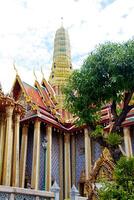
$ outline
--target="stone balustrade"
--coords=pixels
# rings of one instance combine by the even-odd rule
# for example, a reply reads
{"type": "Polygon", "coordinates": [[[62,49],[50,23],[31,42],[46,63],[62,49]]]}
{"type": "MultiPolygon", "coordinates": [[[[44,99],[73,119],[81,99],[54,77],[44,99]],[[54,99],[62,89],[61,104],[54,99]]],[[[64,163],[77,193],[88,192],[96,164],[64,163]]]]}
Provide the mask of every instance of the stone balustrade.
{"type": "Polygon", "coordinates": [[[28,189],[14,187],[6,186],[0,186],[0,199],[3,200],[52,200],[56,199],[54,197],[54,193],[52,192],[43,191],[28,189]]]}

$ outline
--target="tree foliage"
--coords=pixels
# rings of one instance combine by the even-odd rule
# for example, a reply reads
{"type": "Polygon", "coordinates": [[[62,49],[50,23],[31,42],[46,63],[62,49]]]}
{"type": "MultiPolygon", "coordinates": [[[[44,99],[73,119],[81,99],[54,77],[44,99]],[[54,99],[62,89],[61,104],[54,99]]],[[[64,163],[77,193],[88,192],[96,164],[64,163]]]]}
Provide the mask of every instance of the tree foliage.
{"type": "MultiPolygon", "coordinates": [[[[65,98],[65,107],[72,113],[77,117],[77,123],[81,124],[85,123],[89,125],[93,130],[100,121],[100,112],[104,105],[109,105],[114,119],[113,127],[111,132],[116,133],[121,133],[121,124],[124,120],[127,114],[134,106],[129,104],[132,97],[134,89],[134,41],[131,40],[123,43],[113,43],[109,42],[98,46],[93,52],[91,52],[79,70],[75,70],[71,76],[68,83],[64,88],[65,98]],[[122,107],[117,106],[121,103],[122,107]]],[[[105,140],[103,145],[108,147],[109,143],[107,142],[111,140],[105,140]]],[[[98,137],[98,142],[102,142],[103,137],[98,137]]],[[[116,139],[120,142],[119,138],[116,137],[116,139]]]]}
{"type": "Polygon", "coordinates": [[[115,133],[111,133],[111,135],[110,133],[106,139],[107,143],[113,145],[113,146],[117,146],[122,143],[122,138],[119,134],[115,133]]]}
{"type": "Polygon", "coordinates": [[[134,198],[134,156],[133,158],[129,158],[123,157],[117,162],[116,168],[115,166],[114,174],[115,180],[112,182],[101,184],[103,185],[99,192],[99,199],[102,200],[133,200],[134,198]]]}
{"type": "MultiPolygon", "coordinates": [[[[78,118],[83,121],[81,123],[85,122],[89,123],[98,120],[98,116],[96,112],[100,110],[105,104],[110,102],[115,104],[116,107],[117,103],[121,102],[122,100],[127,104],[126,100],[131,100],[129,99],[125,99],[129,93],[133,92],[134,88],[134,41],[129,41],[122,44],[110,43],[106,43],[97,47],[88,57],[84,62],[80,70],[75,70],[70,78],[68,83],[64,89],[66,96],[65,103],[66,107],[75,115],[80,117],[78,118]]],[[[115,111],[114,116],[118,115],[117,113],[117,106],[115,111]]]]}

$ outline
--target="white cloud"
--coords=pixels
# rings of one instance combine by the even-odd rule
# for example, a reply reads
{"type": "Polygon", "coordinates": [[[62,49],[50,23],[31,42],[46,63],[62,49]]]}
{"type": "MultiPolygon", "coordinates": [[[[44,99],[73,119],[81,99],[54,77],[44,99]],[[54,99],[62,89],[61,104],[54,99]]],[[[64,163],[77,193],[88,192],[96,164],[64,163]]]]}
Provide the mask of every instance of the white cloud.
{"type": "Polygon", "coordinates": [[[73,65],[76,69],[82,64],[83,60],[90,51],[94,48],[96,44],[109,40],[116,41],[121,41],[126,40],[132,37],[134,33],[133,18],[134,20],[134,0],[86,0],[55,0],[57,1],[49,0],[50,1],[44,0],[5,0],[0,2],[0,72],[0,80],[5,91],[9,90],[13,82],[15,75],[13,68],[13,60],[15,60],[19,73],[23,80],[27,81],[33,85],[34,79],[32,71],[34,67],[36,69],[39,80],[41,79],[40,66],[43,66],[44,74],[48,79],[52,62],[53,47],[54,35],[56,30],[60,25],[60,18],[64,17],[64,26],[68,29],[70,37],[72,51],[73,65]]]}

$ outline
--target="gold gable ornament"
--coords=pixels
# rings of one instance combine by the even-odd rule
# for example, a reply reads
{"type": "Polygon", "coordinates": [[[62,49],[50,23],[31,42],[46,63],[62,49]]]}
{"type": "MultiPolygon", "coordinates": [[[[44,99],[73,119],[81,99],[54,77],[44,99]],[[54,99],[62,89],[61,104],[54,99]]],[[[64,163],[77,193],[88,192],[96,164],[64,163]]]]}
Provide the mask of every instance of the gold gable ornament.
{"type": "Polygon", "coordinates": [[[105,180],[112,181],[113,179],[113,171],[115,166],[110,153],[108,149],[106,148],[105,147],[100,157],[95,163],[91,173],[90,176],[89,180],[86,181],[84,187],[84,194],[89,197],[91,198],[88,198],[92,200],[94,199],[98,199],[97,194],[97,186],[101,181],[105,179],[105,180]]]}

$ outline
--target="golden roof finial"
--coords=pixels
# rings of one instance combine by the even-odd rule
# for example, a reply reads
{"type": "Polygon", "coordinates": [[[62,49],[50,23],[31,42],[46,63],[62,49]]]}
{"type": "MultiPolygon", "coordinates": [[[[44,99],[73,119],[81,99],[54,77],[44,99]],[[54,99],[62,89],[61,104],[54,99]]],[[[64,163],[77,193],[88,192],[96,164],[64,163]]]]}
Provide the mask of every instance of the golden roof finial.
{"type": "Polygon", "coordinates": [[[18,71],[15,65],[15,60],[13,63],[14,70],[16,71],[16,75],[18,75],[18,71]]]}
{"type": "Polygon", "coordinates": [[[63,17],[61,17],[61,27],[63,27],[63,17]]]}
{"type": "Polygon", "coordinates": [[[44,73],[41,65],[41,72],[43,79],[44,77],[44,73]]]}
{"type": "Polygon", "coordinates": [[[35,69],[33,69],[33,73],[34,75],[36,81],[37,79],[37,75],[36,77],[35,69]]]}

